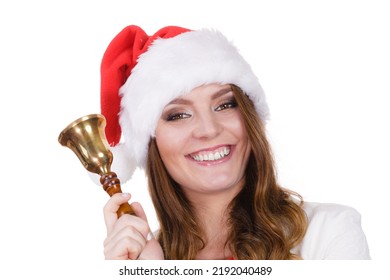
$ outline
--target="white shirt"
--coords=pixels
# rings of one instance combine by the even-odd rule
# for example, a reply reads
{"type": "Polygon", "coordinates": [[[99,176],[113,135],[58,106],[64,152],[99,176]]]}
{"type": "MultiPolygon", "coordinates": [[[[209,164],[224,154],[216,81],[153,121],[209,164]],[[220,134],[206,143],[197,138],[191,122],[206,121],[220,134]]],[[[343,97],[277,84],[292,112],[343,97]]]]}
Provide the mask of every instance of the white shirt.
{"type": "Polygon", "coordinates": [[[336,204],[320,203],[304,202],[303,208],[307,215],[309,222],[306,234],[300,245],[293,249],[293,253],[298,253],[303,259],[312,260],[343,260],[370,259],[368,246],[365,235],[361,226],[361,218],[359,213],[354,209],[350,207],[336,204]]]}
{"type": "MultiPolygon", "coordinates": [[[[304,202],[303,208],[308,218],[308,227],[304,238],[300,245],[292,249],[292,252],[299,255],[305,260],[359,260],[370,259],[368,246],[365,235],[361,226],[361,218],[359,213],[354,209],[350,207],[338,204],[322,203],[304,202]]],[[[158,230],[153,234],[157,237],[158,230]]]]}

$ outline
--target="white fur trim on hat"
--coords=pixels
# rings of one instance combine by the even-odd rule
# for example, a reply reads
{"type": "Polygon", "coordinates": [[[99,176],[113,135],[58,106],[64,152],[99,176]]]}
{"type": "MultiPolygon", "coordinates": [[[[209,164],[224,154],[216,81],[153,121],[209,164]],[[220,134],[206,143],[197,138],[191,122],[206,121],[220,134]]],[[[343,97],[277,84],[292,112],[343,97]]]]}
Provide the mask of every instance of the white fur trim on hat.
{"type": "MultiPolygon", "coordinates": [[[[203,29],[196,31],[189,31],[168,39],[156,39],[145,53],[139,57],[138,64],[134,67],[130,76],[120,90],[121,98],[120,124],[125,145],[127,150],[135,159],[137,166],[144,168],[146,164],[147,151],[150,138],[154,136],[157,123],[165,106],[174,99],[201,85],[213,83],[228,84],[234,84],[240,87],[250,98],[254,103],[259,116],[265,121],[268,117],[269,112],[263,91],[251,68],[238,51],[219,31],[203,29]]],[[[114,163],[116,158],[121,155],[114,155],[114,163]]]]}

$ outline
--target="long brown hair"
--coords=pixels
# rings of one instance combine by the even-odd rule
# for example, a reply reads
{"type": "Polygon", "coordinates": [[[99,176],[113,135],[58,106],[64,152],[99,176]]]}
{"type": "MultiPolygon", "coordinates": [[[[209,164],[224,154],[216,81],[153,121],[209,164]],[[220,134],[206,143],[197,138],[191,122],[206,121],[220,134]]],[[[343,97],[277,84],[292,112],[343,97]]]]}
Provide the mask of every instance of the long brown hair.
{"type": "MultiPolygon", "coordinates": [[[[277,182],[273,156],[265,132],[264,123],[258,116],[251,100],[238,87],[231,85],[239,110],[241,111],[252,148],[245,174],[246,178],[245,185],[229,206],[229,232],[226,244],[237,259],[299,259],[300,257],[291,253],[291,249],[300,243],[306,231],[307,225],[306,216],[300,205],[292,200],[292,196],[296,196],[302,201],[301,197],[295,193],[279,186],[277,182]]],[[[162,161],[157,146],[156,141],[153,137],[150,142],[146,170],[151,196],[160,225],[158,239],[163,249],[166,259],[194,259],[196,255],[205,245],[202,239],[202,232],[193,207],[184,194],[181,188],[172,178],[167,171],[162,161]]]]}

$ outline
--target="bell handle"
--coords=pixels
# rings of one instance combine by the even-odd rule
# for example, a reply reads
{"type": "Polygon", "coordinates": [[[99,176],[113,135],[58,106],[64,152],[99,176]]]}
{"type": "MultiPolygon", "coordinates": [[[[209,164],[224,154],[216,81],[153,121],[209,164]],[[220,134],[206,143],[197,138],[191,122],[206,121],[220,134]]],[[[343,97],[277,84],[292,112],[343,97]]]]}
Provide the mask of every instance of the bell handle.
{"type": "MultiPolygon", "coordinates": [[[[108,173],[101,175],[100,181],[102,185],[104,190],[108,193],[110,197],[115,194],[118,193],[122,193],[120,182],[115,172],[108,172],[108,173]]],[[[120,205],[120,206],[117,212],[118,218],[125,214],[135,215],[135,213],[131,206],[127,202],[120,205]]]]}
{"type": "Polygon", "coordinates": [[[130,204],[126,202],[121,205],[120,206],[117,212],[118,218],[122,216],[124,214],[126,214],[135,215],[134,211],[130,205],[130,204]]]}

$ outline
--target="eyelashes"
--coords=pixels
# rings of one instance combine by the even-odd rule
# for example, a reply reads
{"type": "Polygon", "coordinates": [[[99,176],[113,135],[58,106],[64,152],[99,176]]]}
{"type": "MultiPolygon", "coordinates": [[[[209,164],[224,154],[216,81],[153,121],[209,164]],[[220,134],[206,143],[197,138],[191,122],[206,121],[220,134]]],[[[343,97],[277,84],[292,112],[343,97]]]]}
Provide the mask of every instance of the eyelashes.
{"type": "Polygon", "coordinates": [[[234,98],[228,101],[223,103],[216,108],[215,111],[220,111],[232,108],[236,108],[237,107],[237,103],[235,99],[234,98]]]}
{"type": "MultiPolygon", "coordinates": [[[[178,110],[179,111],[177,111],[173,109],[175,111],[168,112],[164,118],[167,121],[176,121],[189,118],[193,115],[192,114],[187,112],[178,110]]],[[[223,102],[214,108],[214,111],[217,112],[226,111],[224,110],[232,109],[237,107],[237,103],[235,99],[233,98],[225,102],[223,102]]]]}
{"type": "Polygon", "coordinates": [[[192,116],[191,115],[187,113],[171,113],[173,114],[169,114],[166,118],[166,121],[176,121],[182,119],[188,118],[192,116]]]}

